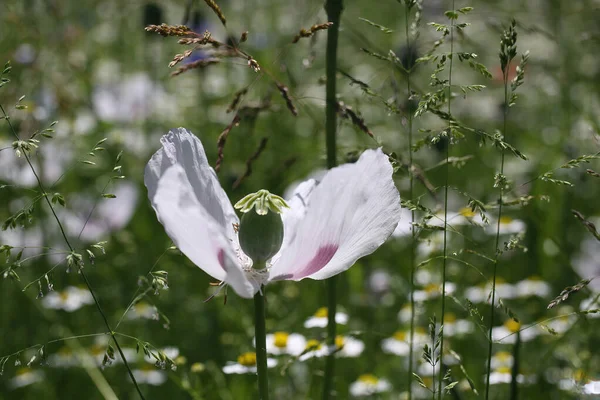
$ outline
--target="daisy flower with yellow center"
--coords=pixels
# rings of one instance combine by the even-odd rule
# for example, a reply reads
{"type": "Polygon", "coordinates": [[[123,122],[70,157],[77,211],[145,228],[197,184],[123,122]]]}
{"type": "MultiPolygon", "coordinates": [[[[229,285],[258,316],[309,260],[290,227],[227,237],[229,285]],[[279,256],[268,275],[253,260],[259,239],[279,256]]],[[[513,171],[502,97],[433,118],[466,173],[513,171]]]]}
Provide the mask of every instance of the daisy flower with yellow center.
{"type": "MultiPolygon", "coordinates": [[[[225,374],[257,374],[256,359],[256,352],[246,352],[239,355],[236,362],[231,362],[224,366],[222,369],[225,374]]],[[[277,360],[268,357],[267,362],[267,368],[274,368],[277,364],[277,360]]]]}
{"type": "Polygon", "coordinates": [[[364,374],[359,376],[357,380],[351,384],[349,390],[351,395],[355,397],[359,397],[370,396],[374,394],[387,392],[392,389],[391,383],[384,379],[380,379],[375,376],[371,374],[364,374]]]}
{"type": "MultiPolygon", "coordinates": [[[[323,328],[327,326],[328,320],[328,310],[325,306],[317,310],[316,313],[305,321],[304,326],[306,328],[323,328]]],[[[348,315],[342,312],[336,312],[335,319],[337,324],[345,325],[348,321],[348,315]]]]}

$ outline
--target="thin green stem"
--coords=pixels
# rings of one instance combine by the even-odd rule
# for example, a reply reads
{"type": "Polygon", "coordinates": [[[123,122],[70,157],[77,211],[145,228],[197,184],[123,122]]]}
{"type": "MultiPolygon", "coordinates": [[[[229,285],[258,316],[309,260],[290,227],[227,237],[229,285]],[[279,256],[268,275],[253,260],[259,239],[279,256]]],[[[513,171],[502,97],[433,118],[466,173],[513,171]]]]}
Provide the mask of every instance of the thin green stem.
{"type": "MultiPolygon", "coordinates": [[[[485,399],[488,400],[489,396],[491,368],[491,361],[493,348],[492,331],[495,321],[495,310],[496,292],[495,290],[496,286],[497,270],[500,252],[498,247],[500,238],[500,229],[503,207],[504,184],[500,184],[500,191],[497,226],[496,228],[495,249],[495,255],[493,263],[493,270],[492,291],[490,317],[490,326],[488,336],[488,355],[487,364],[486,387],[486,392],[485,399]]],[[[507,66],[503,72],[504,90],[504,102],[503,129],[504,139],[506,139],[508,112],[508,77],[509,67],[507,66]]],[[[504,169],[505,153],[503,148],[501,151],[501,163],[500,174],[504,175],[504,169]]]]}
{"type": "MultiPolygon", "coordinates": [[[[330,169],[337,165],[336,150],[337,109],[336,90],[337,56],[339,29],[343,7],[343,0],[326,0],[325,8],[329,22],[334,23],[327,32],[326,61],[326,141],[327,167],[330,169]]],[[[327,343],[331,346],[335,345],[336,329],[336,325],[335,318],[337,305],[336,286],[336,277],[328,278],[327,285],[328,319],[327,334],[327,343]]],[[[327,358],[326,362],[323,389],[323,400],[329,399],[332,391],[334,374],[335,360],[335,354],[330,354],[327,358]]]]}
{"type": "MultiPolygon", "coordinates": [[[[450,155],[450,147],[452,140],[452,127],[449,125],[446,132],[447,137],[446,152],[445,179],[444,202],[444,227],[443,252],[442,283],[441,316],[440,348],[439,352],[440,362],[443,360],[444,346],[444,336],[443,327],[445,314],[446,288],[447,247],[448,217],[448,201],[450,165],[449,161],[450,155]]],[[[455,19],[451,19],[450,36],[450,51],[448,81],[448,115],[451,115],[452,85],[453,52],[454,46],[454,23],[455,19]]],[[[443,394],[443,380],[444,372],[440,365],[439,372],[439,384],[438,398],[442,400],[443,394]]],[[[452,0],[452,11],[455,11],[455,0],[452,0]]]]}
{"type": "MultiPolygon", "coordinates": [[[[413,361],[414,353],[413,345],[414,341],[415,321],[414,283],[415,265],[415,251],[416,247],[415,232],[414,228],[412,224],[415,220],[415,212],[411,209],[411,228],[410,263],[410,308],[411,312],[409,342],[410,346],[409,353],[409,369],[407,378],[408,382],[408,400],[412,400],[413,361]]],[[[412,167],[413,167],[413,134],[412,130],[413,118],[413,111],[411,103],[411,77],[412,65],[405,66],[407,73],[406,79],[407,83],[407,103],[408,111],[407,115],[408,123],[408,140],[409,144],[408,148],[409,156],[409,198],[413,202],[413,195],[414,183],[412,167]]],[[[405,1],[405,24],[406,50],[410,55],[409,17],[410,11],[409,3],[405,1]]]]}
{"type": "Polygon", "coordinates": [[[258,376],[259,400],[268,400],[269,398],[268,384],[267,355],[266,346],[265,307],[264,286],[262,286],[260,291],[254,296],[255,318],[255,329],[256,351],[257,370],[258,376]]]}
{"type": "MultiPolygon", "coordinates": [[[[101,307],[97,298],[93,291],[91,286],[82,268],[80,268],[79,272],[92,296],[98,310],[101,315],[105,325],[115,343],[123,362],[127,369],[130,377],[141,399],[145,399],[119,344],[104,312],[101,307]]],[[[26,151],[22,152],[30,168],[36,179],[38,186],[58,225],[65,242],[72,253],[75,251],[71,244],[61,223],[42,183],[40,178],[32,164],[29,156],[26,151]]],[[[5,110],[1,104],[0,109],[12,132],[16,139],[20,140],[5,110]]]]}

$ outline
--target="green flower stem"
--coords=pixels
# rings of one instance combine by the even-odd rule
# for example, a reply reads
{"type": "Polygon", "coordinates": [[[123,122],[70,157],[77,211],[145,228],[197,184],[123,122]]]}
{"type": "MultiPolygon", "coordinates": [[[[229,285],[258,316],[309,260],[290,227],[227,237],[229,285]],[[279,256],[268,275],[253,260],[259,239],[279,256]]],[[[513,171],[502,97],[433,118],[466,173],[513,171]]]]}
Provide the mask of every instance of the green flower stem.
{"type": "MultiPolygon", "coordinates": [[[[337,103],[336,98],[337,49],[338,44],[339,28],[343,6],[343,0],[326,0],[325,7],[329,22],[334,24],[328,29],[326,53],[326,141],[327,167],[330,169],[337,165],[336,152],[337,103]]],[[[328,319],[327,334],[327,341],[328,345],[335,345],[336,329],[335,315],[336,313],[336,277],[328,278],[327,285],[328,319]]],[[[333,388],[333,383],[335,360],[335,355],[332,354],[327,357],[325,371],[323,390],[323,399],[329,399],[333,388]]]]}
{"type": "Polygon", "coordinates": [[[269,400],[268,381],[267,356],[266,347],[265,308],[264,286],[262,286],[260,291],[254,296],[255,318],[256,357],[258,378],[259,398],[261,400],[269,400]]]}

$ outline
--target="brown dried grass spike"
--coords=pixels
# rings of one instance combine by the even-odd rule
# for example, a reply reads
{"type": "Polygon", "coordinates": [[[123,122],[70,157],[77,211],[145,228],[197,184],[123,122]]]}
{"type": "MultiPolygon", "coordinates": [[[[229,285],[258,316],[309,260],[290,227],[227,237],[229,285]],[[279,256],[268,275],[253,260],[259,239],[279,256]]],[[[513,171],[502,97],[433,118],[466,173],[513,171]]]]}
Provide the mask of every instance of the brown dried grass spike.
{"type": "Polygon", "coordinates": [[[219,136],[217,144],[218,148],[218,155],[217,160],[215,166],[215,171],[218,172],[220,171],[220,167],[224,158],[224,147],[226,143],[228,135],[235,126],[239,125],[240,119],[239,115],[237,113],[232,121],[223,131],[219,136]]]}
{"type": "Polygon", "coordinates": [[[252,165],[254,161],[256,161],[265,148],[268,141],[268,138],[262,138],[258,148],[255,152],[246,162],[246,170],[243,175],[236,180],[233,185],[233,189],[236,189],[241,184],[243,180],[251,175],[252,171],[252,165]]]}
{"type": "Polygon", "coordinates": [[[326,23],[313,25],[309,30],[303,29],[301,29],[297,35],[293,38],[292,43],[296,43],[302,38],[307,38],[312,36],[317,32],[321,30],[325,30],[334,24],[332,22],[328,22],[326,23]]]}
{"type": "Polygon", "coordinates": [[[205,3],[213,10],[220,20],[223,25],[226,25],[226,19],[220,8],[214,0],[205,0],[205,3]]]}
{"type": "Polygon", "coordinates": [[[173,76],[177,76],[189,70],[194,69],[203,68],[209,65],[219,63],[220,61],[221,60],[215,58],[211,58],[209,59],[199,60],[185,65],[179,68],[170,75],[173,76]]]}
{"type": "Polygon", "coordinates": [[[164,23],[160,25],[149,25],[144,29],[148,32],[154,32],[159,34],[164,37],[171,36],[185,36],[192,35],[196,34],[187,27],[188,26],[183,25],[171,26],[164,23]]]}
{"type": "Polygon", "coordinates": [[[291,98],[289,94],[289,88],[284,85],[278,82],[275,82],[276,85],[279,91],[286,102],[287,107],[294,116],[298,116],[298,111],[297,109],[293,103],[291,98]]]}

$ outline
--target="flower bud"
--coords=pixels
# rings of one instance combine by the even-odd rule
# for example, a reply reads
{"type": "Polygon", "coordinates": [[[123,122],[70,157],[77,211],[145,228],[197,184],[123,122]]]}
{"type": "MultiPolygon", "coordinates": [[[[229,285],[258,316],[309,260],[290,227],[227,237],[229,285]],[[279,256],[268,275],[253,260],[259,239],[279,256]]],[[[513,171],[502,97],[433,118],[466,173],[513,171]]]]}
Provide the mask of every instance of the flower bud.
{"type": "Polygon", "coordinates": [[[288,207],[284,200],[280,197],[272,194],[265,190],[260,190],[259,192],[246,196],[235,205],[235,208],[240,209],[244,213],[240,221],[239,230],[239,239],[240,245],[245,254],[249,256],[253,261],[256,267],[259,267],[276,254],[282,246],[284,231],[282,219],[280,214],[284,207],[288,207]]]}

